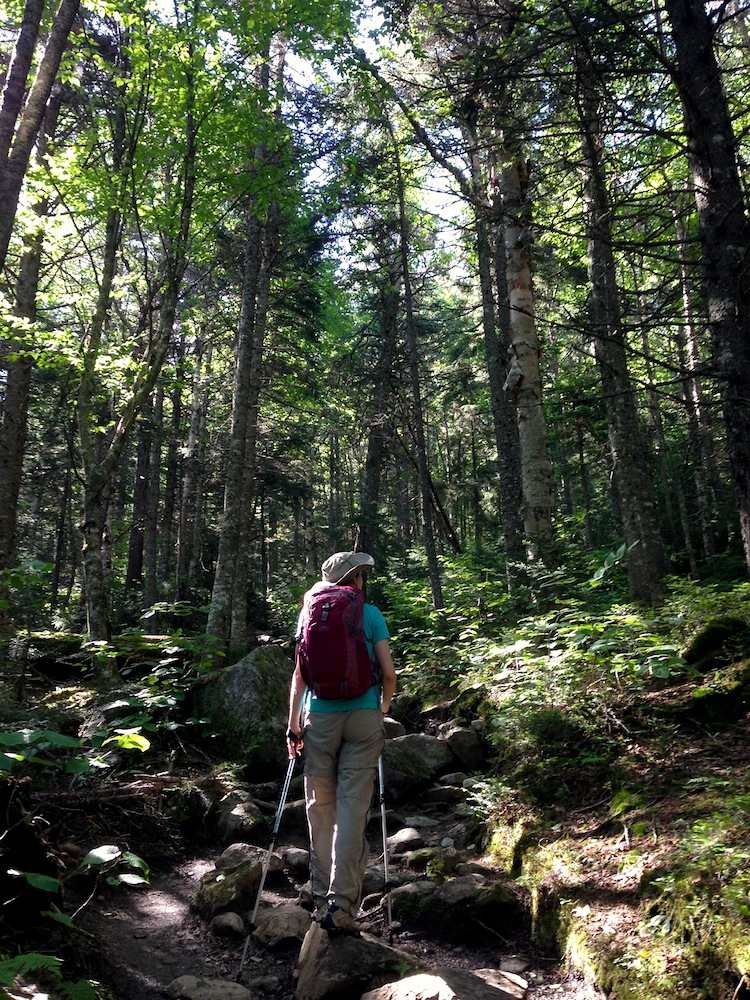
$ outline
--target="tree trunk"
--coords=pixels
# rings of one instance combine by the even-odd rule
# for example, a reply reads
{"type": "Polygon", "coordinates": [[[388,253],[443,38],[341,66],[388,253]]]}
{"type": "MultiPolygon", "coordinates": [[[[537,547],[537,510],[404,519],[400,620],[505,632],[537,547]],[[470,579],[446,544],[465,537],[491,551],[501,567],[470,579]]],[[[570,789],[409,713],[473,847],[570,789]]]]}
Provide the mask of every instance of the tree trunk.
{"type": "Polygon", "coordinates": [[[318,578],[322,562],[319,558],[311,499],[307,500],[303,514],[304,520],[304,531],[303,535],[304,545],[304,560],[305,574],[308,580],[314,580],[318,578]]]}
{"type": "Polygon", "coordinates": [[[45,0],[26,0],[21,25],[8,68],[0,108],[0,188],[2,183],[6,165],[14,134],[17,121],[23,106],[26,85],[37,42],[45,0]]]}
{"type": "Polygon", "coordinates": [[[77,401],[78,428],[84,478],[83,518],[80,527],[83,540],[83,564],[88,636],[91,641],[109,641],[111,634],[108,597],[102,559],[102,535],[104,527],[103,494],[109,482],[110,470],[100,464],[101,445],[92,427],[96,421],[93,406],[97,391],[96,363],[109,308],[114,279],[116,256],[120,238],[121,220],[119,212],[114,208],[109,211],[106,225],[104,252],[97,302],[84,354],[77,401]]]}
{"type": "Polygon", "coordinates": [[[145,608],[150,608],[157,602],[158,590],[158,572],[159,509],[163,434],[163,414],[164,392],[161,382],[157,387],[153,409],[153,431],[151,435],[151,450],[149,460],[149,474],[146,497],[143,554],[144,575],[143,584],[143,599],[145,608]]]}
{"type": "MultiPolygon", "coordinates": [[[[83,541],[82,551],[88,638],[94,642],[108,642],[111,638],[111,627],[108,589],[104,563],[103,544],[106,513],[104,508],[105,496],[110,479],[102,466],[94,465],[87,470],[82,522],[80,526],[83,541]]],[[[107,669],[108,661],[102,661],[99,679],[106,684],[114,680],[114,673],[107,669]]]]}
{"type": "Polygon", "coordinates": [[[587,215],[588,266],[590,286],[589,315],[597,364],[601,378],[608,423],[609,438],[621,511],[625,544],[628,550],[628,577],[630,597],[651,604],[657,604],[663,597],[662,580],[667,564],[656,516],[649,461],[642,442],[635,397],[631,386],[620,314],[612,239],[611,212],[603,164],[603,134],[595,85],[596,77],[588,54],[579,46],[576,55],[576,83],[586,176],[585,195],[587,215]]]}
{"type": "Polygon", "coordinates": [[[372,391],[366,419],[367,433],[367,450],[360,494],[360,514],[358,528],[358,549],[370,553],[377,553],[380,548],[381,525],[378,510],[380,494],[382,467],[387,450],[387,438],[386,431],[389,421],[387,401],[391,393],[392,371],[398,339],[398,316],[400,300],[398,268],[386,251],[378,297],[377,310],[379,333],[372,391]]]}
{"type": "Polygon", "coordinates": [[[401,270],[405,316],[404,321],[414,413],[414,430],[421,502],[423,541],[427,558],[428,572],[435,610],[442,610],[444,606],[441,581],[433,525],[430,484],[421,389],[419,358],[409,258],[408,225],[403,175],[398,147],[394,140],[393,147],[397,179],[397,193],[399,209],[399,223],[401,270]]]}
{"type": "Polygon", "coordinates": [[[545,415],[543,410],[539,361],[540,348],[536,331],[530,247],[530,208],[526,192],[528,181],[527,170],[518,153],[508,150],[498,178],[504,222],[510,339],[510,365],[504,387],[511,395],[516,407],[520,445],[523,498],[523,516],[525,537],[531,548],[530,555],[542,561],[547,568],[557,567],[558,557],[553,522],[552,467],[549,455],[545,415]]]}
{"type": "Polygon", "coordinates": [[[80,4],[80,0],[61,0],[46,47],[18,125],[7,160],[0,185],[0,271],[4,268],[20,194],[32,151],[39,132],[64,50],[80,4]]]}
{"type": "Polygon", "coordinates": [[[226,466],[224,502],[218,554],[207,625],[207,635],[226,645],[230,639],[236,558],[241,539],[243,488],[245,480],[245,455],[248,436],[247,428],[250,417],[250,384],[253,358],[255,311],[262,250],[262,226],[256,212],[256,205],[252,203],[248,210],[242,292],[235,363],[231,425],[226,466]]]}
{"type": "Polygon", "coordinates": [[[167,435],[166,454],[164,462],[164,482],[159,535],[159,554],[157,574],[157,582],[165,583],[172,580],[175,560],[174,555],[175,519],[178,501],[181,462],[179,453],[182,427],[182,393],[181,386],[184,367],[184,337],[178,345],[177,370],[178,375],[171,397],[171,421],[166,429],[167,435]]]}
{"type": "Polygon", "coordinates": [[[147,508],[148,488],[151,476],[150,463],[154,431],[153,410],[153,401],[149,400],[144,407],[138,429],[130,522],[130,532],[125,582],[125,595],[134,590],[142,591],[144,563],[144,540],[147,508]]]}
{"type": "MultiPolygon", "coordinates": [[[[482,306],[482,324],[498,470],[498,495],[509,593],[514,594],[518,589],[520,569],[526,562],[523,532],[520,442],[512,401],[504,390],[505,369],[496,316],[503,310],[503,304],[495,301],[495,291],[503,299],[507,313],[507,286],[504,279],[506,270],[502,229],[498,221],[494,227],[494,248],[503,247],[500,261],[493,254],[490,241],[490,226],[486,210],[482,205],[474,208],[477,256],[482,306]],[[500,265],[499,273],[504,278],[493,286],[493,265],[500,265]]],[[[475,151],[471,158],[472,181],[477,191],[485,185],[478,155],[475,151]]],[[[476,151],[476,138],[470,135],[470,141],[476,151]]]]}
{"type": "Polygon", "coordinates": [[[682,395],[687,417],[691,452],[693,457],[692,472],[694,479],[703,555],[710,569],[716,568],[716,538],[714,525],[721,512],[718,490],[712,485],[717,479],[712,437],[704,403],[702,387],[697,372],[700,361],[696,328],[696,321],[686,248],[687,244],[687,233],[678,212],[674,207],[673,215],[677,237],[684,319],[684,326],[677,334],[678,361],[682,374],[682,395]]]}
{"type": "Polygon", "coordinates": [[[199,534],[195,526],[200,523],[202,453],[206,406],[206,389],[203,383],[203,364],[210,364],[210,346],[200,336],[195,343],[195,362],[191,411],[187,448],[184,456],[180,501],[177,555],[177,600],[186,600],[190,593],[197,564],[195,549],[199,534]]]}
{"type": "Polygon", "coordinates": [[[750,380],[750,235],[744,193],[736,156],[737,146],[723,86],[722,74],[713,48],[714,29],[703,0],[665,0],[677,57],[676,64],[669,68],[681,99],[688,142],[688,158],[693,173],[702,251],[702,271],[713,343],[713,364],[721,395],[729,462],[733,480],[746,565],[750,568],[750,380]]]}
{"type": "Polygon", "coordinates": [[[253,328],[253,343],[250,361],[249,394],[247,401],[248,413],[244,459],[243,503],[240,510],[240,535],[235,564],[230,643],[229,648],[234,652],[244,652],[248,646],[247,598],[249,591],[250,536],[251,520],[251,499],[255,494],[256,466],[260,402],[268,313],[271,275],[276,262],[280,229],[280,218],[278,206],[271,204],[269,208],[263,234],[263,251],[258,279],[253,328]]]}
{"type": "Polygon", "coordinates": [[[65,473],[62,490],[59,501],[59,511],[55,528],[55,555],[50,590],[50,609],[53,613],[58,609],[62,570],[65,560],[65,553],[68,542],[68,533],[69,514],[72,496],[72,468],[69,460],[65,473]]]}
{"type": "MultiPolygon", "coordinates": [[[[6,372],[4,397],[0,403],[0,572],[11,567],[15,561],[17,515],[26,446],[29,398],[33,368],[32,356],[26,353],[24,342],[10,339],[2,347],[2,362],[6,372]]],[[[41,232],[37,232],[22,255],[16,285],[14,312],[16,316],[34,323],[37,317],[37,296],[43,249],[43,238],[41,232]]],[[[54,132],[63,97],[50,101],[39,141],[37,154],[40,158],[46,154],[49,139],[54,132]]],[[[34,205],[34,212],[40,218],[48,214],[50,207],[48,198],[34,205]]],[[[5,627],[5,613],[0,609],[0,629],[5,627]]],[[[0,596],[4,586],[0,580],[0,596]]]]}

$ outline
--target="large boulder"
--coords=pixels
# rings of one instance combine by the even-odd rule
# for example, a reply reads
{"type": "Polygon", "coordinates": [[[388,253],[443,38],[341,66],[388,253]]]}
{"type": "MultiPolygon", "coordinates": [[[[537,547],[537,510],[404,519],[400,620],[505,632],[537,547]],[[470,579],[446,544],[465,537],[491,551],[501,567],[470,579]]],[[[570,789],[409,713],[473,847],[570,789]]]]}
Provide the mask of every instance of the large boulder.
{"type": "Polygon", "coordinates": [[[480,769],[483,763],[485,750],[482,735],[480,729],[448,725],[443,732],[443,738],[462,766],[472,771],[480,769]]]}
{"type": "Polygon", "coordinates": [[[448,879],[433,892],[426,896],[420,905],[418,917],[419,926],[446,939],[473,940],[490,927],[492,933],[507,939],[517,938],[527,928],[529,921],[529,896],[510,879],[490,880],[478,872],[448,879]]]}
{"type": "Polygon", "coordinates": [[[257,648],[237,663],[224,669],[195,691],[194,712],[210,718],[217,733],[220,750],[246,761],[253,769],[253,781],[275,776],[286,764],[285,732],[290,680],[295,665],[282,648],[266,645],[257,648]]]}
{"type": "Polygon", "coordinates": [[[411,734],[386,740],[383,753],[385,793],[388,800],[407,800],[410,796],[419,794],[435,780],[455,768],[456,762],[455,757],[445,741],[428,735],[418,734],[411,734]]]}
{"type": "Polygon", "coordinates": [[[234,789],[222,798],[217,807],[217,831],[220,842],[227,843],[244,839],[252,840],[266,829],[266,820],[263,814],[248,792],[238,789],[234,789]]]}
{"type": "Polygon", "coordinates": [[[303,942],[311,923],[311,914],[296,904],[287,903],[275,906],[266,906],[259,909],[256,918],[255,927],[253,933],[255,938],[268,946],[272,947],[294,941],[303,942]]]}
{"type": "Polygon", "coordinates": [[[386,985],[363,995],[360,1000],[423,1000],[428,997],[432,1000],[523,1000],[527,992],[527,984],[518,976],[496,970],[479,970],[475,973],[466,969],[439,969],[406,978],[396,983],[386,985]]]}
{"type": "Polygon", "coordinates": [[[414,733],[395,738],[392,742],[400,749],[408,748],[420,757],[429,770],[431,779],[438,778],[456,766],[456,760],[451,749],[444,739],[421,733],[414,733]]]}
{"type": "Polygon", "coordinates": [[[268,852],[243,842],[229,846],[216,861],[215,868],[202,876],[193,896],[192,906],[208,920],[227,911],[241,912],[253,906],[261,880],[264,863],[268,859],[268,877],[283,873],[283,860],[275,853],[268,858],[268,852]]]}
{"type": "Polygon", "coordinates": [[[257,994],[237,983],[224,980],[219,980],[190,975],[183,975],[174,980],[166,989],[166,995],[174,1000],[257,1000],[257,994]]]}
{"type": "Polygon", "coordinates": [[[414,956],[402,950],[390,947],[378,938],[368,934],[357,936],[341,934],[329,934],[312,923],[304,940],[298,962],[298,976],[295,1000],[323,1000],[327,997],[345,997],[358,998],[364,992],[418,970],[414,956]]]}

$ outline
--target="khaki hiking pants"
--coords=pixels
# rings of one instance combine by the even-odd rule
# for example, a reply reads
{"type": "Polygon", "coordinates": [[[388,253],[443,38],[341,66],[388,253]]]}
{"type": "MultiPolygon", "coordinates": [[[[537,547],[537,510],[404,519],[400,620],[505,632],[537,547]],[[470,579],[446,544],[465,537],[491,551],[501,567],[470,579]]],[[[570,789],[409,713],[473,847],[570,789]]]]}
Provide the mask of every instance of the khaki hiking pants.
{"type": "Polygon", "coordinates": [[[384,745],[384,728],[380,709],[360,709],[333,713],[310,713],[304,734],[305,756],[305,793],[310,842],[312,891],[316,907],[333,902],[356,918],[361,902],[362,883],[369,852],[365,831],[369,816],[378,761],[384,745]]]}

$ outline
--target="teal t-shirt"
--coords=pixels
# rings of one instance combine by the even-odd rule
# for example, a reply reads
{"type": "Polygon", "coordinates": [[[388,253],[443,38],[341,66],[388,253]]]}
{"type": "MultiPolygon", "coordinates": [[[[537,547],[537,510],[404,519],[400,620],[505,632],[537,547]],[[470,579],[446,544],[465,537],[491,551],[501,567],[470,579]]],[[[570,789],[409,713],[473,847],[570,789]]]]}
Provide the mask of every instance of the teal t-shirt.
{"type": "MultiPolygon", "coordinates": [[[[360,709],[380,709],[380,691],[378,685],[373,685],[364,694],[352,699],[320,699],[308,691],[305,696],[307,707],[311,713],[327,713],[360,709]]],[[[381,640],[390,638],[387,626],[384,617],[376,606],[365,603],[363,618],[365,637],[370,657],[374,659],[374,644],[381,640]]]]}

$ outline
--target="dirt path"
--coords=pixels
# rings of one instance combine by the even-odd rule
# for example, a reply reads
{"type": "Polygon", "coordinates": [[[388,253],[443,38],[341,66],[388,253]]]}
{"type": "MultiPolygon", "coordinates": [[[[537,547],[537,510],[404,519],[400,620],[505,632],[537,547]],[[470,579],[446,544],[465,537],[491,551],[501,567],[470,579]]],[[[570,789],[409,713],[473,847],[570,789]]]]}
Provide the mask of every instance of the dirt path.
{"type": "MultiPolygon", "coordinates": [[[[190,898],[201,876],[213,866],[213,859],[197,858],[178,863],[171,873],[154,877],[150,886],[130,891],[120,888],[111,895],[95,900],[82,915],[81,926],[96,936],[101,946],[101,979],[112,990],[115,1000],[157,1000],[173,980],[182,975],[236,981],[239,972],[244,941],[240,939],[218,939],[209,931],[206,922],[190,909],[190,898]]],[[[273,950],[261,946],[251,938],[240,982],[260,996],[276,1000],[294,1000],[294,970],[299,949],[297,945],[273,950]]],[[[394,942],[432,966],[449,966],[466,968],[497,967],[513,955],[485,948],[474,950],[464,945],[454,946],[428,938],[405,935],[394,942]]],[[[532,960],[523,975],[529,982],[529,1000],[543,1000],[554,997],[564,1000],[600,1000],[601,993],[586,983],[567,979],[559,966],[532,960]]]]}

